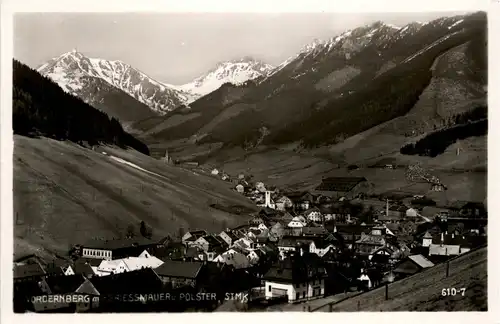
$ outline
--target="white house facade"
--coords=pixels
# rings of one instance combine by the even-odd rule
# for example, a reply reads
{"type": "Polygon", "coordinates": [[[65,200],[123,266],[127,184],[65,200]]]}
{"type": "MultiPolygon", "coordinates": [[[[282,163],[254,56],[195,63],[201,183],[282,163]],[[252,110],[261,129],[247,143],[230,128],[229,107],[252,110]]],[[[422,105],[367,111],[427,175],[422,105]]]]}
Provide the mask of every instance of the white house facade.
{"type": "Polygon", "coordinates": [[[325,284],[324,279],[316,279],[309,282],[297,283],[278,282],[266,280],[265,285],[265,295],[266,299],[270,299],[282,296],[288,296],[288,302],[291,303],[298,302],[310,299],[320,298],[324,296],[324,288],[325,284]]]}
{"type": "Polygon", "coordinates": [[[112,258],[112,250],[89,248],[84,247],[82,250],[82,257],[89,258],[100,259],[107,260],[111,260],[112,258]]]}
{"type": "Polygon", "coordinates": [[[296,216],[288,223],[288,227],[293,228],[301,228],[306,226],[307,224],[305,218],[301,216],[296,216]]]}
{"type": "Polygon", "coordinates": [[[305,213],[305,214],[308,220],[311,221],[316,222],[320,222],[322,219],[322,213],[318,210],[312,210],[305,213]]]}

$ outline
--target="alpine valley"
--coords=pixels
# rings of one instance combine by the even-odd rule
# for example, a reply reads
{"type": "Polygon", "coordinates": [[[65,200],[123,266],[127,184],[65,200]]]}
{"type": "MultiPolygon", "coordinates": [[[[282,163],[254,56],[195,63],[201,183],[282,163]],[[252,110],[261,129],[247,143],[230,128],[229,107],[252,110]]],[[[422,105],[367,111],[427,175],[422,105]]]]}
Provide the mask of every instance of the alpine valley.
{"type": "Polygon", "coordinates": [[[215,231],[248,221],[243,211],[256,211],[255,204],[234,190],[234,183],[223,181],[209,172],[215,168],[233,177],[243,173],[276,188],[305,191],[317,187],[324,177],[364,177],[370,184],[368,195],[382,195],[391,192],[425,196],[443,204],[456,200],[486,202],[487,154],[487,18],[484,12],[469,14],[395,26],[379,21],[334,35],[329,39],[312,41],[276,67],[248,57],[218,64],[210,71],[184,85],[170,85],[167,80],[159,81],[123,62],[88,57],[77,50],[66,53],[33,70],[15,61],[13,120],[15,137],[14,166],[15,252],[20,256],[42,250],[46,254],[63,253],[70,245],[84,241],[90,232],[95,237],[116,237],[126,232],[127,226],[145,220],[159,236],[174,235],[178,228],[201,228],[215,231]],[[448,190],[432,191],[428,181],[415,180],[415,170],[423,170],[448,190]]]}

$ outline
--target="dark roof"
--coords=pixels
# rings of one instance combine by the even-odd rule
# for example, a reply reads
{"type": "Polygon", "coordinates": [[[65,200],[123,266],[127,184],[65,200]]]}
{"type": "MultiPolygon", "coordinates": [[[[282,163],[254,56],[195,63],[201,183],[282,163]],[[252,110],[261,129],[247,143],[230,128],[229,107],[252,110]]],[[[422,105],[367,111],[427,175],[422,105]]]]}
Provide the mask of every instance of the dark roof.
{"type": "Polygon", "coordinates": [[[188,231],[188,233],[190,233],[192,235],[200,235],[202,236],[207,234],[208,233],[204,230],[191,230],[193,231],[188,231]]]}
{"type": "Polygon", "coordinates": [[[21,299],[25,300],[30,297],[32,296],[36,296],[45,295],[46,291],[45,293],[40,286],[37,281],[33,281],[32,280],[28,281],[14,282],[13,287],[13,293],[14,291],[13,297],[16,299],[21,299]]]}
{"type": "Polygon", "coordinates": [[[80,262],[87,263],[91,266],[99,266],[102,261],[102,259],[88,258],[81,258],[76,262],[80,262]]]}
{"type": "Polygon", "coordinates": [[[395,223],[388,223],[386,224],[385,224],[387,228],[388,229],[393,232],[401,230],[401,226],[399,224],[395,223]]]}
{"type": "Polygon", "coordinates": [[[68,276],[50,277],[45,279],[50,289],[52,294],[59,294],[74,293],[82,285],[85,280],[82,275],[72,275],[68,276]]]}
{"type": "Polygon", "coordinates": [[[294,256],[286,258],[285,260],[279,261],[272,266],[270,270],[266,273],[264,277],[266,280],[290,282],[303,282],[307,280],[323,278],[326,276],[326,271],[323,266],[321,258],[318,255],[309,253],[305,253],[301,256],[294,256]]]}
{"type": "Polygon", "coordinates": [[[158,241],[158,244],[165,245],[163,244],[168,244],[171,240],[170,236],[167,236],[163,238],[158,241]]]}
{"type": "Polygon", "coordinates": [[[69,265],[70,267],[70,262],[63,260],[58,259],[48,262],[44,268],[46,274],[51,275],[64,275],[64,269],[65,271],[69,265]]]}
{"type": "Polygon", "coordinates": [[[386,242],[383,236],[379,235],[362,235],[360,239],[356,241],[356,244],[361,244],[380,245],[385,245],[386,242]]]}
{"type": "Polygon", "coordinates": [[[323,179],[321,184],[315,189],[318,191],[331,191],[348,192],[352,190],[356,186],[360,183],[366,181],[366,178],[362,177],[331,177],[323,179]]]}
{"type": "Polygon", "coordinates": [[[453,201],[453,202],[449,204],[449,208],[454,209],[461,209],[467,205],[469,203],[466,201],[453,201]]]}
{"type": "MultiPolygon", "coordinates": [[[[192,257],[190,258],[199,257],[197,256],[201,253],[200,250],[196,247],[188,247],[185,252],[185,257],[192,257]]],[[[165,261],[163,258],[162,261],[165,261]]]]}
{"type": "Polygon", "coordinates": [[[389,207],[390,212],[391,211],[406,212],[408,208],[404,206],[392,205],[394,206],[389,207]]]}
{"type": "Polygon", "coordinates": [[[307,192],[303,191],[305,192],[292,192],[284,193],[283,195],[287,197],[291,200],[298,199],[302,198],[307,192]]]}
{"type": "MultiPolygon", "coordinates": [[[[219,246],[223,244],[223,243],[218,240],[217,238],[212,235],[208,235],[203,237],[209,244],[211,246],[219,246]]],[[[222,238],[219,239],[222,240],[222,238]]]]}
{"type": "Polygon", "coordinates": [[[302,228],[302,234],[305,235],[324,235],[328,234],[328,232],[325,228],[321,227],[312,227],[308,226],[302,228]]]}
{"type": "Polygon", "coordinates": [[[200,272],[203,267],[203,262],[191,262],[177,261],[167,260],[159,267],[154,270],[158,275],[168,277],[172,277],[193,279],[197,278],[200,272]]]}
{"type": "Polygon", "coordinates": [[[265,207],[259,211],[259,215],[272,216],[274,216],[278,214],[279,212],[276,210],[271,208],[265,207]]]}
{"type": "Polygon", "coordinates": [[[139,270],[100,277],[98,276],[89,279],[92,284],[101,295],[113,295],[125,293],[152,293],[161,291],[162,287],[162,281],[153,270],[149,268],[139,270]]]}
{"type": "Polygon", "coordinates": [[[231,231],[225,231],[223,232],[227,234],[225,235],[228,235],[232,241],[234,241],[238,239],[238,237],[231,231]]]}
{"type": "Polygon", "coordinates": [[[461,245],[466,243],[466,238],[460,235],[446,234],[441,235],[439,234],[433,236],[432,241],[433,244],[441,244],[441,238],[443,238],[443,244],[448,245],[461,245]]]}
{"type": "Polygon", "coordinates": [[[370,232],[373,227],[374,226],[368,225],[364,225],[366,226],[360,225],[350,225],[338,224],[334,226],[337,228],[337,233],[344,234],[354,234],[361,235],[361,233],[365,233],[366,234],[370,232]]]}
{"type": "Polygon", "coordinates": [[[43,276],[45,275],[45,272],[39,264],[29,264],[25,265],[14,265],[13,274],[13,278],[16,279],[28,277],[43,276]]]}
{"type": "MultiPolygon", "coordinates": [[[[464,247],[477,247],[487,242],[484,236],[470,236],[472,235],[467,236],[459,235],[447,234],[443,234],[444,245],[458,245],[464,247]]],[[[433,244],[441,244],[441,235],[439,234],[433,236],[432,241],[433,244]]]]}
{"type": "Polygon", "coordinates": [[[282,238],[281,238],[278,243],[279,248],[280,247],[295,247],[301,245],[309,245],[312,240],[312,239],[303,238],[294,236],[287,236],[282,238]]]}
{"type": "Polygon", "coordinates": [[[131,239],[103,240],[93,240],[88,242],[83,245],[83,248],[113,250],[130,247],[135,246],[146,246],[155,245],[158,243],[143,237],[136,237],[131,239]]]}
{"type": "Polygon", "coordinates": [[[75,274],[78,274],[86,276],[90,275],[94,275],[94,271],[92,270],[91,265],[85,262],[80,262],[75,262],[72,266],[72,268],[75,274]]]}
{"type": "Polygon", "coordinates": [[[243,230],[244,231],[248,230],[251,226],[248,224],[242,224],[244,225],[240,225],[236,227],[232,228],[232,231],[239,231],[243,230]]]}
{"type": "Polygon", "coordinates": [[[323,239],[319,239],[320,238],[316,239],[312,239],[312,240],[314,243],[316,248],[323,249],[327,247],[333,243],[334,242],[323,239]]]}

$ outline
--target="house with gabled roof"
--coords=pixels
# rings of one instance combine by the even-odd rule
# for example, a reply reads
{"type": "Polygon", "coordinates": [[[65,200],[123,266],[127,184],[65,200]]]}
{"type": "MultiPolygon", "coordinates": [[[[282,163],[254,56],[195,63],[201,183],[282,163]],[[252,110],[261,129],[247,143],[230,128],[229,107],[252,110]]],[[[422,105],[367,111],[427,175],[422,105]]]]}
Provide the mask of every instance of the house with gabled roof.
{"type": "Polygon", "coordinates": [[[135,237],[133,238],[125,239],[103,240],[93,240],[82,245],[82,256],[86,258],[91,258],[107,260],[118,259],[129,256],[135,256],[142,252],[143,250],[157,246],[157,242],[141,237],[135,237]]]}
{"type": "Polygon", "coordinates": [[[283,298],[291,303],[303,301],[323,297],[325,292],[325,280],[327,276],[327,272],[320,258],[314,254],[306,253],[302,255],[295,255],[279,261],[274,264],[268,272],[264,275],[265,285],[265,293],[266,299],[283,298]]]}
{"type": "Polygon", "coordinates": [[[87,278],[91,278],[95,273],[90,264],[84,260],[80,259],[76,261],[75,261],[73,265],[72,266],[73,272],[74,270],[75,275],[82,275],[87,278]]]}
{"type": "Polygon", "coordinates": [[[52,261],[47,263],[44,267],[46,275],[47,276],[56,276],[69,275],[73,275],[75,274],[70,262],[68,261],[63,260],[59,259],[56,259],[52,261]]]}
{"type": "Polygon", "coordinates": [[[237,249],[230,249],[230,250],[223,253],[217,256],[213,261],[214,262],[218,263],[222,263],[226,265],[231,266],[237,269],[247,268],[251,266],[251,263],[248,257],[237,249]]]}
{"type": "Polygon", "coordinates": [[[226,243],[230,248],[234,242],[239,238],[234,232],[230,231],[222,231],[219,235],[226,243]]]}
{"type": "Polygon", "coordinates": [[[306,226],[301,228],[301,235],[311,237],[323,237],[328,235],[329,234],[327,230],[324,227],[320,226],[306,226]]]}
{"type": "Polygon", "coordinates": [[[35,281],[40,279],[46,276],[45,271],[39,263],[33,263],[35,264],[18,265],[14,265],[13,270],[13,274],[14,282],[35,281]]]}
{"type": "Polygon", "coordinates": [[[331,250],[336,250],[336,246],[332,243],[334,242],[329,241],[319,238],[315,238],[313,239],[312,239],[310,244],[309,247],[309,252],[312,253],[316,254],[321,257],[322,257],[331,250]]]}
{"type": "Polygon", "coordinates": [[[371,228],[372,230],[373,225],[365,225],[343,224],[335,224],[330,232],[336,233],[341,236],[347,248],[351,249],[354,248],[354,245],[357,240],[361,239],[362,235],[371,233],[371,228]]]}
{"type": "Polygon", "coordinates": [[[366,256],[370,255],[379,248],[385,246],[386,244],[386,239],[382,236],[380,235],[362,234],[360,239],[355,242],[356,249],[359,254],[362,255],[366,255],[366,256]]]}
{"type": "Polygon", "coordinates": [[[195,261],[190,262],[167,260],[159,267],[153,270],[165,284],[170,284],[174,288],[185,286],[197,287],[199,285],[203,275],[204,263],[195,261]]]}
{"type": "Polygon", "coordinates": [[[301,228],[306,226],[307,224],[305,217],[301,216],[295,216],[287,225],[288,227],[293,228],[301,228]]]}
{"type": "Polygon", "coordinates": [[[287,209],[292,208],[294,204],[293,203],[291,199],[286,196],[282,196],[275,201],[275,205],[277,210],[284,211],[287,209]]]}
{"type": "Polygon", "coordinates": [[[184,234],[181,240],[183,244],[189,244],[194,242],[199,238],[204,236],[208,234],[207,233],[205,230],[191,230],[193,231],[188,231],[188,232],[184,234]]]}
{"type": "Polygon", "coordinates": [[[307,220],[314,222],[320,222],[324,219],[322,219],[322,214],[319,208],[318,207],[314,207],[309,209],[304,212],[304,216],[305,216],[307,220]]]}
{"type": "Polygon", "coordinates": [[[423,270],[434,266],[434,264],[422,255],[418,254],[419,255],[413,255],[409,256],[402,261],[397,265],[393,271],[397,278],[402,278],[413,275],[423,270]]]}
{"type": "Polygon", "coordinates": [[[322,179],[322,183],[315,188],[315,192],[320,194],[324,196],[335,197],[344,197],[353,196],[368,189],[368,182],[366,178],[362,177],[328,177],[322,179]]]}

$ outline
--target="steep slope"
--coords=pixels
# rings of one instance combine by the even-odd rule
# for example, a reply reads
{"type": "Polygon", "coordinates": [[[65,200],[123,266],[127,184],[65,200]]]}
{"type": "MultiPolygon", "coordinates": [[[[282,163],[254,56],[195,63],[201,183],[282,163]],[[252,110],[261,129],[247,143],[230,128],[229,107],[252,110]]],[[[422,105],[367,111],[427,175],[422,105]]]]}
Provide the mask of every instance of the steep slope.
{"type": "MultiPolygon", "coordinates": [[[[225,98],[224,89],[216,90],[221,101],[217,104],[201,99],[191,105],[201,107],[198,115],[157,128],[159,124],[165,125],[165,120],[178,116],[170,114],[148,125],[157,130],[148,140],[160,142],[194,138],[199,145],[222,143],[225,147],[240,146],[250,150],[258,144],[279,145],[300,141],[307,146],[313,146],[337,143],[351,136],[408,113],[416,103],[420,95],[429,84],[432,77],[431,67],[436,58],[451,49],[464,44],[485,33],[485,14],[480,13],[471,15],[443,18],[425,24],[415,23],[399,28],[379,22],[348,31],[327,41],[315,41],[272,71],[268,76],[240,86],[244,94],[239,99],[224,103],[225,98]]],[[[467,79],[480,68],[462,76],[467,79]]]]}
{"type": "Polygon", "coordinates": [[[97,110],[73,96],[64,92],[57,84],[18,61],[14,60],[13,65],[13,126],[15,134],[28,135],[40,135],[63,140],[68,140],[78,143],[87,143],[92,145],[100,143],[108,143],[125,147],[129,146],[145,154],[149,154],[148,147],[126,132],[115,118],[110,118],[104,113],[97,110]]]}
{"type": "MultiPolygon", "coordinates": [[[[174,109],[190,100],[190,94],[169,87],[151,78],[145,74],[127,64],[120,61],[111,61],[87,57],[81,53],[74,50],[51,60],[37,69],[41,73],[56,81],[62,88],[86,100],[93,101],[87,96],[91,93],[99,92],[99,96],[106,96],[110,88],[109,86],[102,88],[98,87],[104,83],[97,81],[99,84],[93,84],[99,79],[104,81],[109,85],[123,91],[150,108],[153,111],[159,114],[163,114],[168,111],[174,109]],[[89,79],[94,82],[85,82],[89,79]]],[[[143,119],[152,116],[151,112],[148,116],[142,116],[143,119]]]]}
{"type": "Polygon", "coordinates": [[[168,165],[132,150],[124,150],[109,146],[97,147],[95,151],[67,142],[62,142],[44,138],[34,139],[15,135],[14,140],[14,175],[15,255],[33,253],[67,253],[70,244],[82,243],[97,237],[110,238],[124,236],[129,225],[137,226],[143,220],[152,227],[154,238],[160,238],[168,234],[175,236],[180,228],[201,228],[218,231],[246,220],[245,216],[231,214],[210,208],[210,204],[217,203],[228,207],[237,205],[253,208],[249,201],[232,190],[226,182],[168,165]],[[117,157],[134,164],[143,170],[121,163],[117,157]]]}
{"type": "MultiPolygon", "coordinates": [[[[385,288],[379,288],[333,305],[333,312],[366,311],[388,311],[392,312],[399,311],[488,311],[487,248],[482,248],[454,259],[450,263],[450,275],[446,278],[446,264],[437,265],[413,276],[394,283],[389,286],[389,300],[385,300],[385,288]],[[453,296],[441,296],[442,290],[449,288],[461,289],[465,287],[465,293],[460,292],[453,296]]],[[[329,307],[323,307],[317,311],[329,311],[329,307]]]]}

